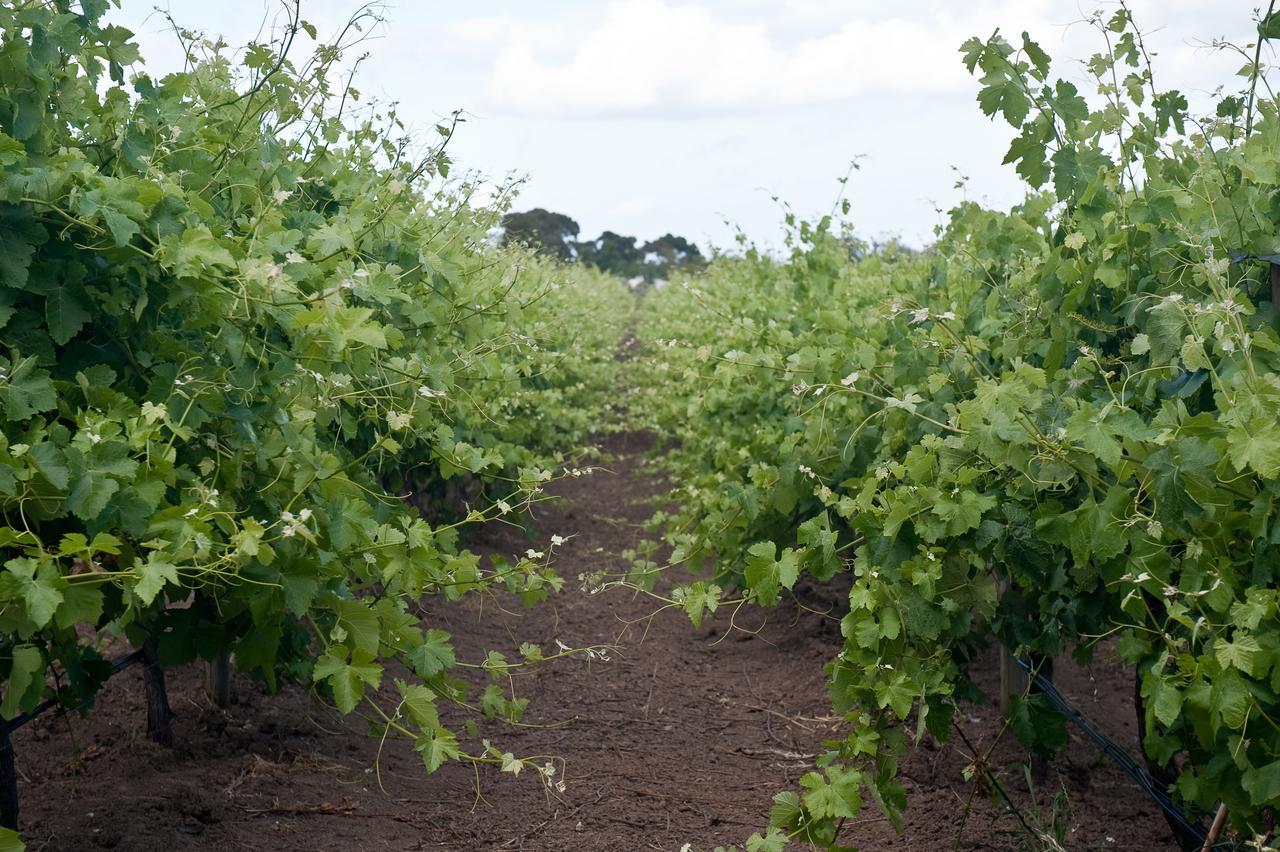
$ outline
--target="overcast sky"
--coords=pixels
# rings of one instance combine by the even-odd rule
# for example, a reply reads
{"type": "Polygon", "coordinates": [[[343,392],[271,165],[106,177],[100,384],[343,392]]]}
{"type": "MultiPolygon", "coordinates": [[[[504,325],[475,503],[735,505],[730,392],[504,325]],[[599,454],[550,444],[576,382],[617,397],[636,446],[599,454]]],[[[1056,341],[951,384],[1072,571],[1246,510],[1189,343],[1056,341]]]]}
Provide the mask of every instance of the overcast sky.
{"type": "MultiPolygon", "coordinates": [[[[1023,192],[1011,168],[999,165],[1011,134],[982,115],[974,100],[978,87],[960,63],[959,44],[970,35],[987,36],[997,27],[1013,38],[1026,29],[1058,60],[1063,74],[1083,80],[1079,64],[1102,45],[1095,30],[1079,22],[1094,4],[1038,0],[536,0],[451,3],[404,0],[386,5],[387,22],[366,46],[372,53],[357,83],[363,92],[399,102],[402,117],[422,129],[458,108],[471,116],[452,147],[457,164],[500,179],[512,171],[530,178],[516,207],[546,207],[575,217],[588,237],[606,228],[646,239],[671,231],[706,245],[729,245],[735,225],[763,244],[776,243],[782,214],[773,195],[804,216],[829,212],[850,161],[860,157],[861,168],[849,182],[852,218],[861,234],[926,242],[939,219],[936,209],[957,202],[956,172],[969,176],[968,195],[1004,206],[1023,192]]],[[[1256,3],[1239,0],[1133,0],[1129,4],[1155,52],[1156,84],[1206,96],[1217,85],[1234,86],[1241,59],[1206,47],[1212,39],[1251,40],[1256,3]]],[[[242,44],[279,13],[275,0],[160,0],[178,22],[242,44]]],[[[136,31],[153,74],[175,69],[182,59],[154,0],[127,0],[111,19],[136,31]]],[[[331,34],[358,4],[352,0],[303,0],[303,16],[331,34]]]]}

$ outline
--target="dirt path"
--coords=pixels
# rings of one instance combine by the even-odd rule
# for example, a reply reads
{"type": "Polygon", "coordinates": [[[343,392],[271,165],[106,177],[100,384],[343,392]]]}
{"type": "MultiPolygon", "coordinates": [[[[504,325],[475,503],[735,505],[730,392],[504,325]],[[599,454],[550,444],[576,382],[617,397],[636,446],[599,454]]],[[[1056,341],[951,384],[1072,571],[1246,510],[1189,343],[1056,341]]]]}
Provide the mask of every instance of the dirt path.
{"type": "MultiPolygon", "coordinates": [[[[577,657],[542,666],[517,680],[518,691],[531,699],[526,721],[558,727],[517,728],[490,723],[480,733],[515,754],[553,754],[565,758],[564,793],[549,792],[529,770],[517,777],[453,764],[430,777],[404,743],[389,744],[380,761],[382,790],[372,773],[378,743],[295,690],[267,697],[242,677],[229,713],[209,706],[196,667],[171,672],[177,746],[163,750],[144,739],[141,689],[136,671],[113,680],[89,719],[30,725],[16,737],[25,831],[33,850],[377,850],[672,850],[739,843],[766,821],[772,795],[807,771],[823,739],[840,731],[825,694],[822,666],[840,647],[837,623],[791,604],[767,613],[743,610],[738,623],[759,633],[726,633],[727,615],[695,632],[682,613],[667,611],[646,622],[654,604],[618,593],[589,596],[576,592],[575,576],[601,567],[624,568],[620,553],[644,539],[640,528],[663,489],[642,470],[643,436],[625,435],[610,440],[610,471],[558,484],[562,504],[539,509],[535,547],[554,534],[573,536],[557,554],[566,592],[533,610],[505,609],[479,599],[436,611],[429,622],[449,629],[468,661],[490,648],[516,658],[520,641],[535,641],[549,652],[557,639],[575,647],[616,641],[623,648],[606,662],[577,657]]],[[[1015,820],[978,796],[967,821],[961,820],[969,790],[960,778],[967,758],[950,747],[918,747],[904,765],[910,803],[904,834],[897,835],[872,806],[847,838],[864,849],[1016,849],[1020,837],[1015,820]]],[[[1172,849],[1164,824],[1136,788],[1074,736],[1072,748],[1056,762],[1046,799],[1062,784],[1074,806],[1068,849],[1172,849]]],[[[1119,667],[1099,665],[1091,673],[1063,665],[1062,687],[1126,745],[1133,727],[1126,676],[1119,667]]],[[[972,739],[989,743],[999,725],[988,708],[966,708],[961,722],[972,739]]],[[[531,545],[523,536],[506,531],[476,543],[481,552],[511,554],[531,545]]],[[[811,607],[836,606],[838,590],[802,590],[811,607]]],[[[1016,749],[1001,746],[997,759],[1019,759],[1016,749]]],[[[1005,779],[1013,790],[1022,783],[1010,772],[1005,779]]]]}

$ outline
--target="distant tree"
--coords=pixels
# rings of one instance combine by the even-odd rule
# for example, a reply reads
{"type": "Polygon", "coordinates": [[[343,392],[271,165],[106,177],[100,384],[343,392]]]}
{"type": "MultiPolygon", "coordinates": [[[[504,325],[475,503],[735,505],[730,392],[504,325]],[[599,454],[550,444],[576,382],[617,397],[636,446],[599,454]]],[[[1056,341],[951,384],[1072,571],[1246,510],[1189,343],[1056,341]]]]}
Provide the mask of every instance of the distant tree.
{"type": "Polygon", "coordinates": [[[682,237],[669,233],[638,246],[637,238],[606,230],[593,240],[579,241],[580,225],[569,216],[540,208],[510,213],[502,219],[502,242],[525,244],[542,254],[567,262],[576,260],[627,280],[641,279],[648,283],[669,278],[679,271],[694,271],[705,265],[705,259],[696,245],[682,237]]]}
{"type": "Polygon", "coordinates": [[[524,212],[513,212],[503,216],[504,243],[517,243],[526,244],[538,252],[565,261],[574,260],[577,256],[577,240],[580,230],[579,224],[568,216],[541,208],[537,208],[524,212]]]}
{"type": "Polygon", "coordinates": [[[611,231],[604,231],[596,240],[578,244],[579,255],[582,261],[612,274],[625,278],[644,274],[642,253],[636,245],[637,241],[635,237],[621,235],[611,231]]]}
{"type": "Polygon", "coordinates": [[[914,258],[920,251],[902,243],[895,237],[868,241],[849,234],[839,238],[846,248],[850,258],[856,261],[868,257],[877,256],[890,261],[914,258]]]}
{"type": "Polygon", "coordinates": [[[679,272],[692,272],[704,267],[706,262],[697,246],[685,238],[668,233],[641,246],[642,257],[646,267],[646,279],[651,282],[660,279],[669,279],[679,272]]]}
{"type": "Polygon", "coordinates": [[[664,265],[670,268],[697,267],[704,264],[705,260],[697,246],[684,238],[669,233],[644,244],[641,248],[642,256],[646,263],[653,265],[664,265]]]}

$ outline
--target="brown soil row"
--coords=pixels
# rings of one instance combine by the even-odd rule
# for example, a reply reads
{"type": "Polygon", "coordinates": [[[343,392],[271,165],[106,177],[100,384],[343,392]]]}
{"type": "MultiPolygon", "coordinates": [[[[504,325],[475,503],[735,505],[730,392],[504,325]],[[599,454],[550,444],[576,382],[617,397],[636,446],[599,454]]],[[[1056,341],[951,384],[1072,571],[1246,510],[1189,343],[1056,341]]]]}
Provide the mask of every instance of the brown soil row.
{"type": "MultiPolygon", "coordinates": [[[[434,611],[428,623],[450,630],[467,660],[493,648],[514,657],[520,642],[619,645],[608,661],[575,657],[539,667],[516,681],[518,693],[531,699],[527,721],[544,727],[482,726],[482,733],[505,751],[563,757],[565,791],[548,790],[530,770],[518,776],[452,764],[430,777],[405,743],[389,743],[378,759],[378,742],[295,689],[269,696],[238,675],[231,710],[218,710],[204,695],[202,671],[195,667],[169,672],[177,745],[167,750],[146,740],[140,675],[135,668],[110,683],[90,717],[37,722],[16,735],[24,833],[32,850],[422,850],[680,850],[739,844],[766,822],[772,795],[806,773],[823,739],[841,732],[825,694],[822,666],[840,647],[836,621],[790,603],[771,611],[742,610],[732,631],[727,612],[695,631],[680,611],[653,612],[653,602],[614,592],[589,597],[576,591],[578,573],[623,566],[618,554],[639,542],[661,484],[643,470],[644,437],[626,434],[610,441],[611,471],[558,484],[561,503],[538,512],[538,542],[557,534],[574,536],[556,555],[568,588],[553,601],[528,611],[481,599],[434,611]]],[[[1024,848],[1026,834],[1016,819],[964,782],[965,750],[929,742],[914,748],[902,770],[911,803],[900,835],[872,807],[846,831],[848,842],[866,850],[1007,850],[1024,848]]],[[[1153,803],[1075,732],[1069,750],[1053,762],[1032,809],[1017,761],[1026,759],[1014,744],[1002,744],[993,758],[1000,777],[1016,800],[1047,821],[1050,800],[1060,791],[1068,798],[1067,849],[1166,850],[1175,846],[1153,803]]],[[[1102,661],[1087,670],[1060,664],[1057,678],[1064,692],[1118,741],[1130,746],[1134,733],[1130,675],[1118,663],[1102,661]]],[[[997,734],[1001,720],[990,707],[965,707],[958,722],[979,750],[997,734]]],[[[530,545],[515,532],[503,531],[477,543],[482,552],[515,553],[530,545]]],[[[802,594],[810,608],[838,608],[840,595],[831,589],[809,589],[802,594]]],[[[994,661],[981,667],[983,687],[994,687],[994,661]]]]}

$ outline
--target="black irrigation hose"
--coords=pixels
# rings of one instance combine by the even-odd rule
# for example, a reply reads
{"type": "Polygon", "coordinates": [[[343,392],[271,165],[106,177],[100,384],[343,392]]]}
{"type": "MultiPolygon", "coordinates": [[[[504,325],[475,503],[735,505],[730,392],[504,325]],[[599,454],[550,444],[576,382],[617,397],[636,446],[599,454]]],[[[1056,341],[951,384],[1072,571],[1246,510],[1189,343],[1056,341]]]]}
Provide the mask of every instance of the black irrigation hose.
{"type": "MultiPolygon", "coordinates": [[[[1176,822],[1188,835],[1196,838],[1198,845],[1202,847],[1208,833],[1199,823],[1191,821],[1184,812],[1172,799],[1125,750],[1092,726],[1078,710],[1066,701],[1051,681],[1040,675],[1024,657],[1016,656],[1017,662],[1028,674],[1037,691],[1046,696],[1052,704],[1086,734],[1089,739],[1103,752],[1109,756],[1135,781],[1172,821],[1176,822]]],[[[1230,850],[1236,848],[1231,842],[1221,842],[1214,845],[1214,849],[1230,850]]]]}
{"type": "Polygon", "coordinates": [[[1261,261],[1273,264],[1280,264],[1280,255],[1275,254],[1259,255],[1243,250],[1237,249],[1229,251],[1228,256],[1230,263],[1241,263],[1247,261],[1254,260],[1261,261]]]}
{"type": "MultiPolygon", "coordinates": [[[[35,719],[47,711],[60,704],[57,698],[51,698],[46,700],[29,712],[18,715],[14,719],[3,722],[0,726],[6,736],[35,719]]],[[[142,660],[144,656],[143,650],[139,649],[114,661],[108,679],[128,667],[142,660]]],[[[55,717],[58,717],[72,710],[78,710],[89,704],[89,699],[74,707],[64,706],[59,709],[55,717]]]]}

